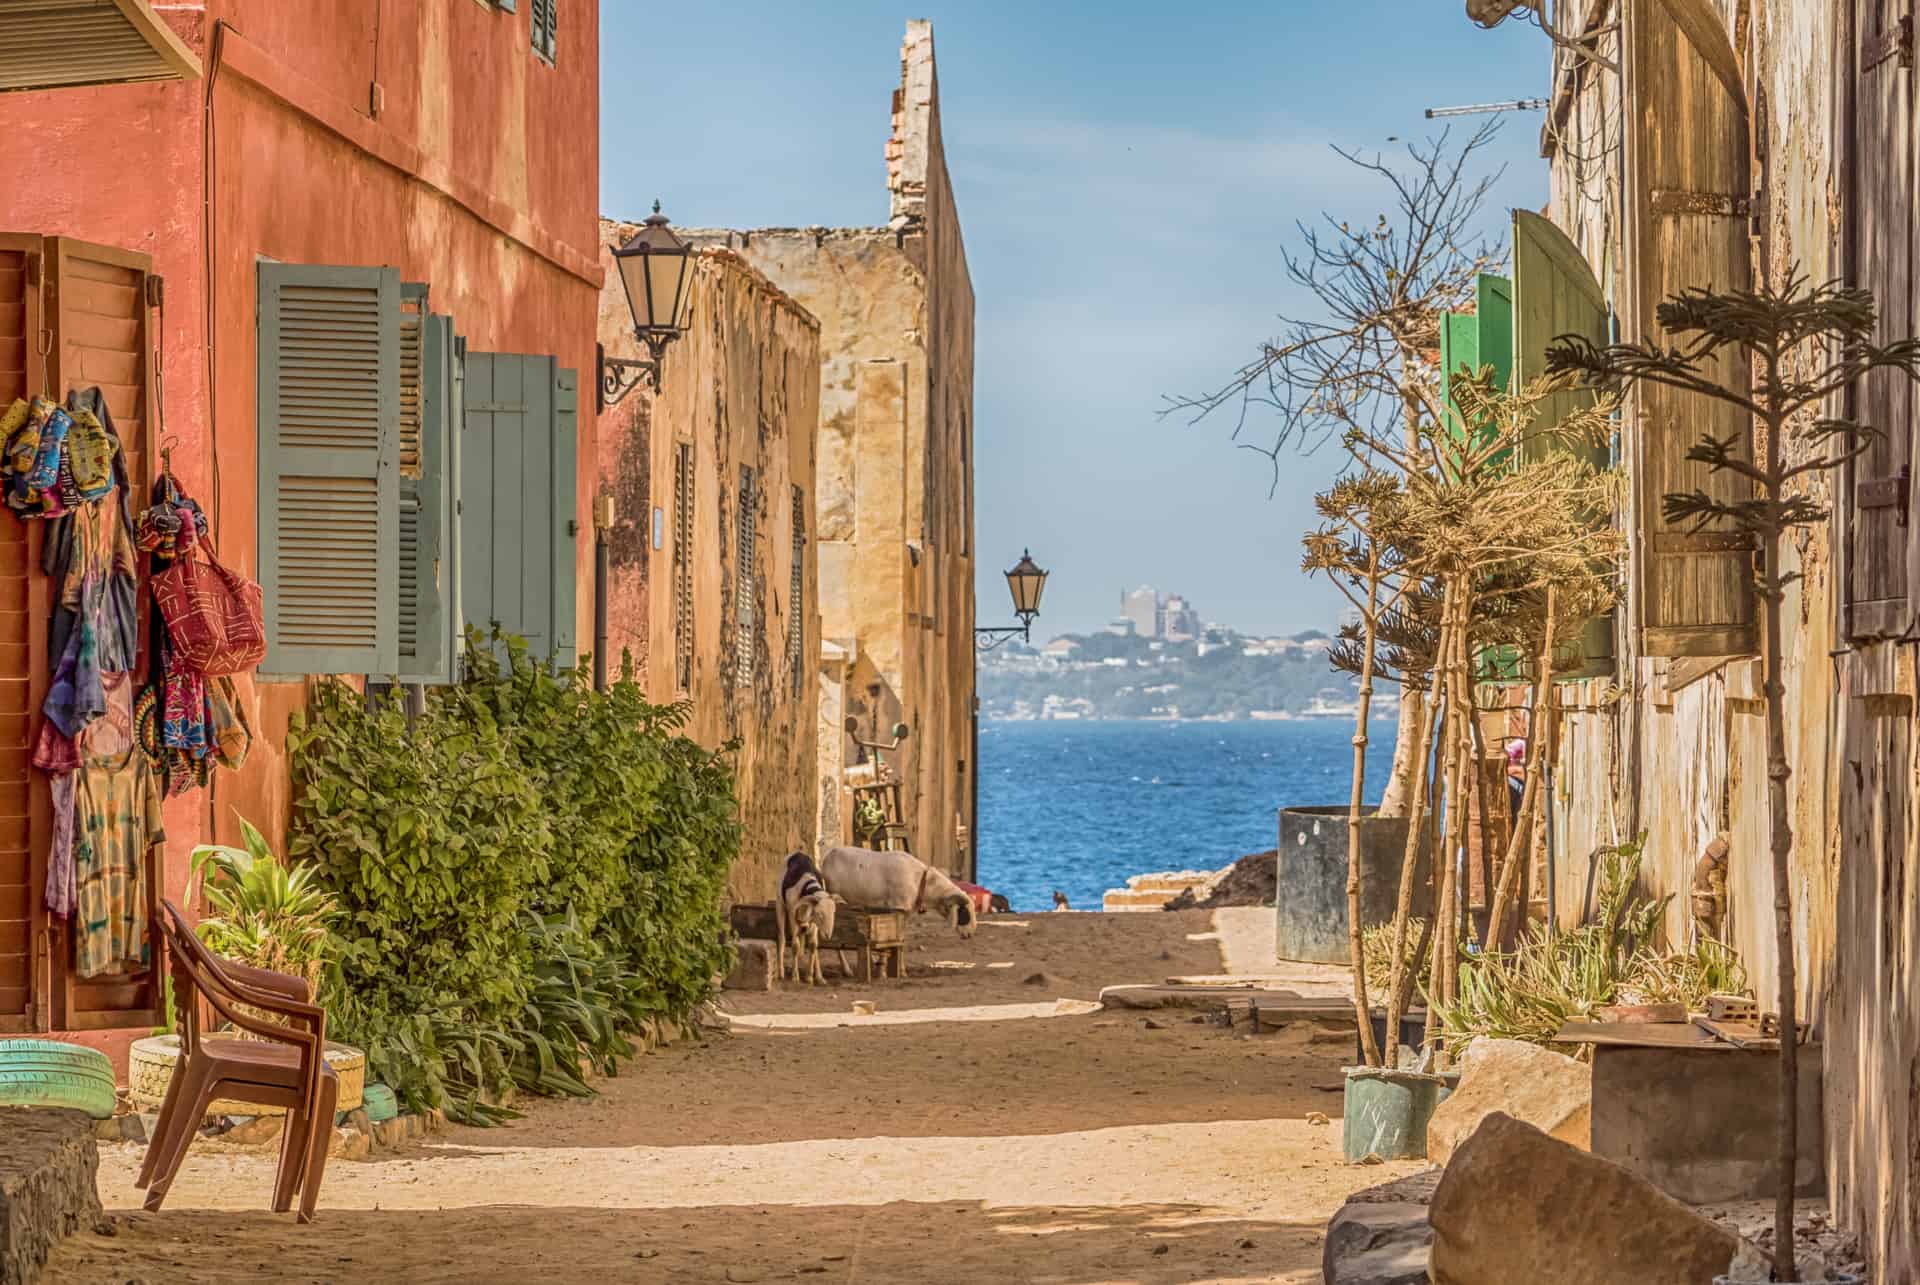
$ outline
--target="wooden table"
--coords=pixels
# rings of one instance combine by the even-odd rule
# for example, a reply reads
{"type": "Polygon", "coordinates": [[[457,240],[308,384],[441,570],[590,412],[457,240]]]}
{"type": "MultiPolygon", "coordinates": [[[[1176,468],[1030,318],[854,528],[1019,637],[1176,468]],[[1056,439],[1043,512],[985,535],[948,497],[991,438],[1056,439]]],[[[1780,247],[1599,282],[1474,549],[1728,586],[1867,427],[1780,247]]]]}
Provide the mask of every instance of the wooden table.
{"type": "MultiPolygon", "coordinates": [[[[834,933],[820,941],[822,949],[839,952],[843,971],[850,979],[854,974],[846,959],[846,951],[858,952],[863,982],[873,981],[877,959],[881,978],[901,979],[905,977],[904,952],[908,915],[903,911],[871,911],[842,906],[837,910],[834,933]]],[[[777,915],[772,903],[735,904],[730,911],[730,925],[737,936],[781,942],[777,915]]]]}

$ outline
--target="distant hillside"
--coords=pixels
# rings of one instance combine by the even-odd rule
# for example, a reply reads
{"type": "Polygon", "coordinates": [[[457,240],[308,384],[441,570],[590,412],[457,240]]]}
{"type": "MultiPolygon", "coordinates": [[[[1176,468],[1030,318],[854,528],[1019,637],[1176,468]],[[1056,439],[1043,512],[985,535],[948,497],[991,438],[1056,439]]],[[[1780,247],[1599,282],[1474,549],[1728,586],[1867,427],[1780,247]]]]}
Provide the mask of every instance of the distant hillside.
{"type": "MultiPolygon", "coordinates": [[[[1012,646],[982,656],[978,690],[984,716],[995,719],[1052,718],[1119,719],[1158,718],[1223,719],[1352,715],[1355,692],[1351,676],[1333,670],[1327,657],[1328,635],[1316,630],[1285,638],[1256,639],[1215,630],[1202,641],[1176,643],[1105,633],[1060,638],[1033,650],[1012,646]]],[[[1391,714],[1393,700],[1376,702],[1379,712],[1391,714]]]]}

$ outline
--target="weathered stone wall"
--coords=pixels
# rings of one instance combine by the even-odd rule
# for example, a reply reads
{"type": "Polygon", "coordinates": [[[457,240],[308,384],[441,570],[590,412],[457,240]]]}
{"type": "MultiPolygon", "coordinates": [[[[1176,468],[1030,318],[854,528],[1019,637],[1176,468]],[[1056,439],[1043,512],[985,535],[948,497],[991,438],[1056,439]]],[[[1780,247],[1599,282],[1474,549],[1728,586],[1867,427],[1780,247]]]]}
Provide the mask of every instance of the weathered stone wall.
{"type": "MultiPolygon", "coordinates": [[[[1835,527],[1796,532],[1786,563],[1800,577],[1787,592],[1785,679],[1794,855],[1794,941],[1800,1004],[1823,1038],[1828,1179],[1835,1211],[1862,1236],[1884,1280],[1920,1275],[1920,916],[1914,806],[1914,649],[1912,643],[1848,643],[1841,633],[1835,527]]],[[[1758,661],[1740,656],[1720,664],[1657,660],[1637,655],[1630,602],[1621,629],[1619,690],[1589,682],[1562,697],[1588,707],[1570,720],[1556,770],[1557,914],[1572,921],[1590,905],[1593,853],[1598,845],[1648,832],[1646,879],[1651,891],[1676,894],[1665,928],[1675,943],[1690,939],[1686,896],[1694,861],[1716,831],[1731,835],[1727,935],[1741,952],[1762,1004],[1777,1002],[1775,933],[1766,800],[1765,721],[1758,661]]],[[[1841,240],[1850,182],[1835,140],[1844,136],[1846,100],[1833,69],[1847,62],[1846,8],[1804,0],[1716,4],[1745,77],[1760,198],[1752,242],[1755,277],[1780,286],[1796,270],[1817,281],[1847,272],[1841,240]]],[[[1546,135],[1553,167],[1552,216],[1570,233],[1616,297],[1628,264],[1618,233],[1623,173],[1619,79],[1588,69],[1562,123],[1546,135]]],[[[1807,488],[1821,503],[1834,504],[1838,479],[1815,474],[1807,488]]],[[[1617,59],[1619,39],[1602,40],[1602,52],[1617,59]]],[[[1650,127],[1629,113],[1625,128],[1650,127]]]]}
{"type": "MultiPolygon", "coordinates": [[[[910,727],[909,740],[887,760],[900,771],[913,851],[936,868],[969,875],[975,866],[969,827],[973,803],[972,720],[974,694],[972,492],[973,294],[941,140],[930,26],[909,23],[887,154],[892,223],[888,228],[713,230],[686,233],[698,243],[725,246],[764,273],[820,320],[822,356],[817,516],[823,637],[840,643],[851,657],[844,686],[844,711],[884,738],[897,721],[910,727]]],[[[822,757],[820,797],[839,797],[841,768],[858,757],[844,739],[822,757]]],[[[847,838],[844,808],[831,829],[823,807],[818,827],[822,842],[847,838]]]]}
{"type": "MultiPolygon", "coordinates": [[[[615,498],[616,522],[610,535],[609,652],[614,673],[624,648],[637,655],[650,700],[691,703],[690,735],[707,746],[738,740],[737,777],[745,836],[730,888],[737,900],[771,899],[787,854],[815,841],[819,640],[815,444],[819,420],[820,330],[812,316],[735,254],[707,248],[695,260],[690,330],[667,350],[658,393],[640,388],[603,414],[598,464],[601,488],[615,498]],[[679,684],[676,661],[675,556],[675,472],[681,446],[692,448],[694,461],[691,560],[691,684],[679,684]],[[742,468],[753,470],[749,520],[754,534],[751,577],[742,575],[742,468]],[[793,594],[795,503],[806,534],[798,549],[801,594],[793,594]],[[801,646],[790,645],[797,612],[801,646]]],[[[608,277],[600,302],[600,337],[610,356],[643,357],[609,251],[602,249],[608,277]]],[[[602,247],[627,240],[636,225],[602,221],[602,247]]]]}

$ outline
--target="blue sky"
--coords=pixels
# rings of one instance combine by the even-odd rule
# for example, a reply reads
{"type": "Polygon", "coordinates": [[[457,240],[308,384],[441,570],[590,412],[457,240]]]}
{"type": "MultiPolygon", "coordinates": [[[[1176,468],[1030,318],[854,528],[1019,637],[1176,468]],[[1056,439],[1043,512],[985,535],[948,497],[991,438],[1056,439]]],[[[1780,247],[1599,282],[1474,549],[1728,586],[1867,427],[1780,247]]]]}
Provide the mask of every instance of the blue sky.
{"type": "MultiPolygon", "coordinates": [[[[1454,0],[1287,0],[1257,4],[1042,3],[987,0],[909,6],[861,0],[806,4],[729,0],[665,19],[625,0],[602,0],[602,205],[606,214],[637,218],[657,195],[674,221],[687,226],[874,225],[887,218],[883,151],[905,20],[932,18],[947,151],[976,293],[976,525],[981,623],[1010,615],[1002,571],[1028,546],[1052,574],[1037,631],[1044,636],[1096,627],[1116,613],[1121,589],[1143,582],[1190,597],[1206,618],[1261,633],[1327,626],[1337,615],[1337,595],[1299,575],[1299,535],[1311,521],[1310,497],[1339,467],[1334,449],[1285,458],[1276,494],[1268,461],[1232,446],[1227,419],[1194,426],[1157,415],[1162,394],[1200,392],[1225,380],[1301,301],[1287,291],[1279,258],[1298,221],[1328,210],[1358,223],[1381,211],[1382,192],[1329,150],[1331,144],[1392,152],[1435,131],[1423,109],[1544,94],[1545,38],[1516,22],[1490,33],[1471,26],[1454,0]]],[[[1538,208],[1546,199],[1547,169],[1536,153],[1540,113],[1513,114],[1488,156],[1507,167],[1493,205],[1538,208]]]]}

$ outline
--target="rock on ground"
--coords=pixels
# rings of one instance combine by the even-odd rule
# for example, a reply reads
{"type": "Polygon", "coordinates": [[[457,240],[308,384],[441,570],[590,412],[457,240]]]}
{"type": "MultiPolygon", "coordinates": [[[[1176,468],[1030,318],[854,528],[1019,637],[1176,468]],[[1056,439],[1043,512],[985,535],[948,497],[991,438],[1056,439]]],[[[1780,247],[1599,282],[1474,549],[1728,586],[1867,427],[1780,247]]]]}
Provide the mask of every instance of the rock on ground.
{"type": "Polygon", "coordinates": [[[0,1282],[35,1281],[53,1246],[77,1231],[92,1227],[103,1211],[97,1191],[98,1152],[92,1120],[83,1112],[68,1108],[0,1108],[0,1282]]]}
{"type": "Polygon", "coordinates": [[[1427,1128],[1427,1157],[1442,1166],[1488,1115],[1497,1111],[1536,1127],[1558,1140],[1586,1151],[1590,1149],[1592,1097],[1590,1068],[1558,1053],[1524,1041],[1480,1037],[1471,1043],[1461,1064],[1462,1077],[1455,1091],[1435,1109],[1427,1128]]]}
{"type": "Polygon", "coordinates": [[[1349,1202],[1330,1221],[1323,1253],[1323,1278],[1326,1285],[1426,1285],[1429,1278],[1429,1248],[1432,1238],[1425,1204],[1378,1202],[1349,1202]]]}
{"type": "Polygon", "coordinates": [[[775,955],[777,943],[758,939],[742,938],[735,941],[736,962],[723,981],[724,989],[766,992],[772,989],[776,971],[775,955]]]}
{"type": "Polygon", "coordinates": [[[1435,1285],[1535,1285],[1543,1281],[1633,1282],[1637,1285],[1699,1285],[1726,1271],[1740,1242],[1735,1235],[1617,1165],[1552,1138],[1535,1127],[1495,1111],[1454,1152],[1428,1210],[1433,1236],[1429,1274],[1435,1285]]]}

